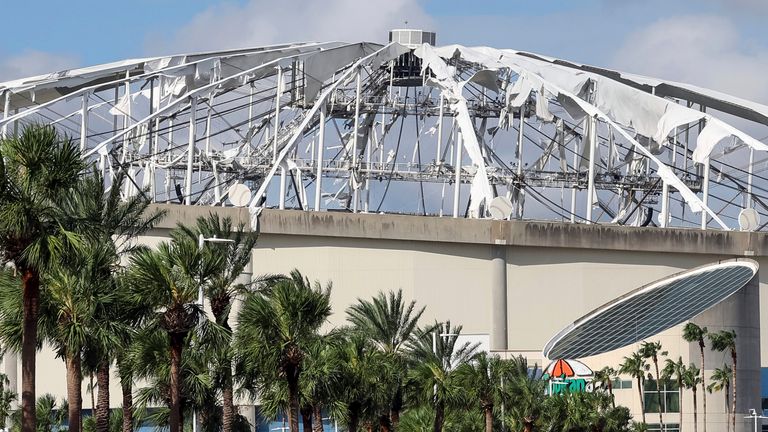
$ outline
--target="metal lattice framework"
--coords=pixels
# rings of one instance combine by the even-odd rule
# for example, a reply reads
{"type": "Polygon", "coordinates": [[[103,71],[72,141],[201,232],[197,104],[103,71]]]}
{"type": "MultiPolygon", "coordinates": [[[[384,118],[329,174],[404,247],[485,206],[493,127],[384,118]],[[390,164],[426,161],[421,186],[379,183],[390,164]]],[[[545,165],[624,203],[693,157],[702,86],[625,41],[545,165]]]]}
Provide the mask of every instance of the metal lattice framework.
{"type": "Polygon", "coordinates": [[[661,227],[739,228],[739,217],[752,219],[751,229],[765,229],[754,220],[768,214],[767,146],[755,138],[768,123],[768,106],[693,86],[582,65],[523,52],[482,47],[434,46],[434,33],[396,29],[389,38],[405,43],[304,43],[131,60],[2,83],[2,136],[13,134],[26,123],[52,123],[78,141],[83,152],[105,175],[107,189],[119,171],[129,176],[123,195],[145,194],[154,201],[190,205],[249,205],[254,222],[264,206],[318,211],[381,212],[476,218],[522,218],[661,227]]]}

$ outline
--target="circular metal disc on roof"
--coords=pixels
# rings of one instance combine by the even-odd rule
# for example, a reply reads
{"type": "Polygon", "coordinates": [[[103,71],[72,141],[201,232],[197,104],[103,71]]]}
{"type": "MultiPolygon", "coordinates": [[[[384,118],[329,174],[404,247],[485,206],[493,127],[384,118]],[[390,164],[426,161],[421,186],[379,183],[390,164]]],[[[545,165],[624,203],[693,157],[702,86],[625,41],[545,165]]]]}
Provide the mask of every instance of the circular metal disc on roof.
{"type": "Polygon", "coordinates": [[[733,260],[698,267],[660,280],[635,290],[608,303],[581,318],[561,331],[547,343],[543,351],[545,357],[551,359],[574,359],[600,354],[633,344],[689,320],[726,299],[743,287],[753,278],[758,269],[758,264],[751,260],[733,260]]]}

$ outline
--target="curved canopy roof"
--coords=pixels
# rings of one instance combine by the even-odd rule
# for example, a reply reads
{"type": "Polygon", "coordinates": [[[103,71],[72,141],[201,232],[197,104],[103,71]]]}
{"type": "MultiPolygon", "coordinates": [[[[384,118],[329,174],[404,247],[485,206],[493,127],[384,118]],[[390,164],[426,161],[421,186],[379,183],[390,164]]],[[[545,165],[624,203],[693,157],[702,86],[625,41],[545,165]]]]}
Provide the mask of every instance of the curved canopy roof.
{"type": "Polygon", "coordinates": [[[758,269],[757,263],[751,260],[735,260],[706,265],[668,277],[633,291],[606,304],[569,325],[549,341],[543,351],[544,356],[551,359],[560,358],[581,358],[608,352],[640,341],[689,320],[726,299],[743,287],[753,278],[758,269]]]}

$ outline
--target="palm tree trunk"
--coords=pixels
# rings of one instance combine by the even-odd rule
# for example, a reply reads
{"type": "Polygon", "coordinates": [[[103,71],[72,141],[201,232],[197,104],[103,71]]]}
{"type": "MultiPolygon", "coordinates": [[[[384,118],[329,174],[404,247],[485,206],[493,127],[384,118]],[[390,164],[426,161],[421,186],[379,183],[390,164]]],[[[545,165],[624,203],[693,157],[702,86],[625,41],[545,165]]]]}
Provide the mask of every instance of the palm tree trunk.
{"type": "Polygon", "coordinates": [[[379,418],[379,426],[378,431],[381,432],[391,432],[390,416],[385,414],[386,415],[381,415],[379,418]]]}
{"type": "Polygon", "coordinates": [[[707,414],[706,379],[706,375],[704,351],[704,343],[703,339],[700,339],[699,342],[701,361],[701,369],[702,379],[701,386],[702,390],[703,406],[703,432],[706,432],[707,428],[707,414]]]}
{"type": "Polygon", "coordinates": [[[36,369],[37,323],[40,292],[39,274],[33,269],[28,268],[23,271],[22,279],[23,285],[23,325],[21,354],[22,358],[22,432],[36,432],[36,412],[35,408],[36,402],[36,383],[35,379],[36,369]]]}
{"type": "Polygon", "coordinates": [[[303,431],[307,432],[312,430],[312,416],[313,410],[311,406],[303,406],[300,411],[301,413],[301,417],[302,421],[303,431]]]}
{"type": "MultiPolygon", "coordinates": [[[[729,403],[730,395],[730,386],[726,384],[725,393],[725,401],[726,411],[730,411],[729,403]]],[[[726,424],[726,428],[727,432],[731,431],[730,430],[730,423],[727,419],[726,424]]]]}
{"type": "Polygon", "coordinates": [[[81,428],[81,419],[82,401],[81,386],[82,378],[81,363],[79,353],[67,353],[66,357],[67,381],[68,420],[69,425],[68,430],[71,432],[80,432],[81,428]]]}
{"type": "Polygon", "coordinates": [[[91,408],[91,415],[95,415],[96,404],[95,395],[96,387],[94,381],[94,377],[92,369],[90,372],[89,370],[89,386],[90,390],[91,408]]]}
{"type": "Polygon", "coordinates": [[[433,432],[442,432],[443,428],[445,412],[444,402],[437,402],[435,406],[435,414],[433,428],[433,432]]]}
{"type": "Polygon", "coordinates": [[[529,421],[524,421],[523,425],[524,427],[524,432],[533,432],[533,422],[529,421]]]}
{"type": "Polygon", "coordinates": [[[493,432],[493,425],[494,421],[493,410],[493,405],[486,405],[484,408],[485,428],[485,432],[493,432]]]}
{"type": "Polygon", "coordinates": [[[608,383],[608,389],[611,400],[612,409],[616,407],[615,402],[615,397],[613,391],[612,381],[611,380],[609,376],[608,383]]]}
{"type": "Polygon", "coordinates": [[[109,432],[109,424],[110,402],[109,390],[110,370],[108,361],[102,360],[98,366],[97,373],[97,377],[98,397],[96,409],[96,432],[109,432]]]}
{"type": "Polygon", "coordinates": [[[349,410],[348,421],[348,426],[347,428],[348,432],[357,432],[359,427],[360,406],[357,402],[353,402],[355,403],[350,404],[349,410]]]}
{"type": "Polygon", "coordinates": [[[658,365],[658,360],[656,356],[654,356],[653,361],[655,369],[655,373],[657,392],[657,399],[659,406],[659,420],[660,430],[663,432],[664,430],[663,416],[662,416],[664,405],[663,401],[661,397],[661,387],[662,383],[660,381],[660,377],[658,365]]]}
{"type": "Polygon", "coordinates": [[[299,432],[299,374],[297,366],[291,365],[287,367],[287,380],[289,405],[288,409],[289,423],[289,432],[299,432]]]}
{"type": "Polygon", "coordinates": [[[312,418],[313,418],[312,432],[324,432],[322,413],[322,408],[319,403],[314,405],[312,418]]]}
{"type": "Polygon", "coordinates": [[[642,387],[642,379],[639,377],[636,378],[637,384],[638,392],[640,400],[640,408],[642,417],[642,421],[644,424],[647,423],[644,408],[643,390],[642,387]]]}
{"type": "Polygon", "coordinates": [[[693,386],[693,404],[694,424],[694,432],[697,432],[698,428],[697,417],[697,392],[695,386],[693,386]]]}
{"type": "Polygon", "coordinates": [[[182,408],[181,403],[181,363],[183,347],[185,337],[185,333],[170,333],[170,355],[171,359],[170,372],[170,411],[169,420],[170,432],[182,432],[182,421],[181,412],[182,408]]]}
{"type": "Polygon", "coordinates": [[[390,423],[393,430],[396,431],[398,428],[400,420],[400,413],[402,409],[403,405],[403,393],[402,386],[398,384],[398,388],[394,396],[390,410],[390,423]]]}
{"type": "Polygon", "coordinates": [[[132,383],[126,380],[126,382],[121,382],[122,396],[122,409],[123,413],[122,422],[122,432],[133,432],[133,406],[132,387],[132,383]]]}
{"type": "Polygon", "coordinates": [[[224,384],[222,391],[222,432],[232,432],[234,420],[235,412],[234,404],[232,372],[231,364],[227,361],[222,368],[224,384]]]}
{"type": "Polygon", "coordinates": [[[733,367],[732,372],[733,379],[732,388],[732,403],[731,416],[732,420],[731,425],[734,432],[736,431],[735,425],[736,419],[737,390],[737,354],[735,348],[731,351],[733,367]]]}

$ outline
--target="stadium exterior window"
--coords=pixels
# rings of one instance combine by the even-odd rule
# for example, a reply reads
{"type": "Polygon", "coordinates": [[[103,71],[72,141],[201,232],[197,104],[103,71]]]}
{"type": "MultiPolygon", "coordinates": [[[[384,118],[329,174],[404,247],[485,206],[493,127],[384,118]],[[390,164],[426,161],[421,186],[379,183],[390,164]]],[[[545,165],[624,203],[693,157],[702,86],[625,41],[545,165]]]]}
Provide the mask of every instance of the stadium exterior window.
{"type": "MultiPolygon", "coordinates": [[[[665,423],[664,426],[664,432],[679,432],[680,430],[679,424],[675,423],[665,423]]],[[[648,428],[647,431],[650,432],[661,432],[660,429],[659,424],[655,423],[650,423],[652,424],[648,424],[648,428]]]]}
{"type": "Polygon", "coordinates": [[[622,380],[618,378],[617,378],[612,381],[613,388],[614,390],[623,389],[632,389],[633,387],[633,381],[631,380],[622,380]]]}
{"type": "MultiPolygon", "coordinates": [[[[676,383],[671,381],[662,381],[661,396],[662,401],[661,408],[661,412],[666,413],[679,413],[680,408],[678,388],[676,383]]],[[[656,388],[656,380],[647,380],[644,385],[644,405],[646,413],[658,413],[660,409],[656,388]]]]}

